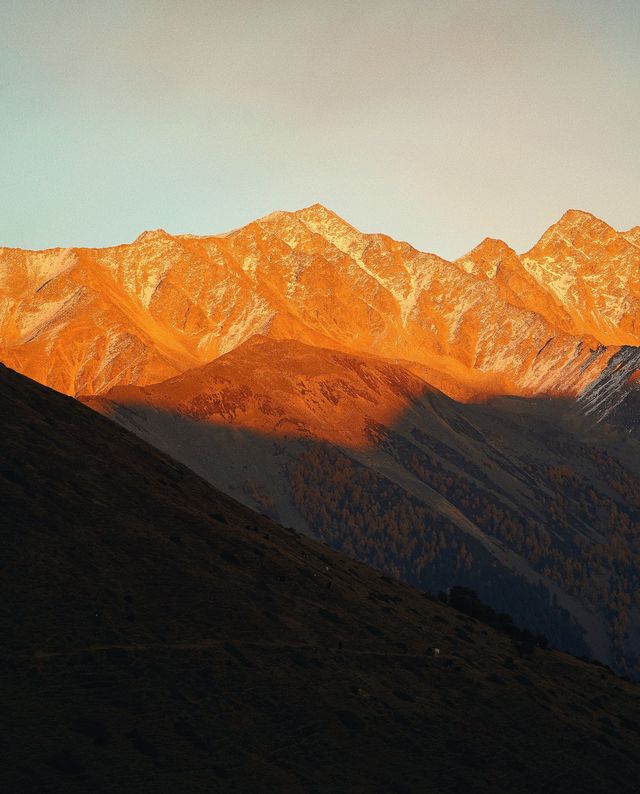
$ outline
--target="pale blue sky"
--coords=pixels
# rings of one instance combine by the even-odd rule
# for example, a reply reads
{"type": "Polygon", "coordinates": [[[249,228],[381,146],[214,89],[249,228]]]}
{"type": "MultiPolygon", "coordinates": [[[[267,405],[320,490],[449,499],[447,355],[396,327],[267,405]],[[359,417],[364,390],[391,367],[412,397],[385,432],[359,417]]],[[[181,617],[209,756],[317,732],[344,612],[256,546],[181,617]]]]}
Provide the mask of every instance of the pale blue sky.
{"type": "Polygon", "coordinates": [[[34,248],[59,245],[104,245],[132,240],[144,229],[162,227],[171,232],[213,233],[236,227],[268,212],[322,202],[365,231],[381,231],[447,257],[459,256],[487,235],[501,237],[522,251],[569,207],[589,210],[620,229],[640,223],[640,2],[630,1],[382,0],[355,2],[169,0],[0,0],[0,244],[34,248]]]}

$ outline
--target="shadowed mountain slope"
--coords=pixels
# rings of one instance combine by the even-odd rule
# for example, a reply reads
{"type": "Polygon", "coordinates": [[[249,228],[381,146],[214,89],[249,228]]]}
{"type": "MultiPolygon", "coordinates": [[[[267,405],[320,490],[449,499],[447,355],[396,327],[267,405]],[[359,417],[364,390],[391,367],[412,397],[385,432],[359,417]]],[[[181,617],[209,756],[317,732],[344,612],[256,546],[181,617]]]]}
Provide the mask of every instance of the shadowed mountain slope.
{"type": "Polygon", "coordinates": [[[3,790],[15,792],[210,791],[260,791],[351,792],[634,791],[640,769],[639,687],[559,652],[537,650],[522,656],[504,635],[242,507],[163,454],[75,402],[0,367],[0,486],[3,546],[0,608],[3,724],[0,774],[3,790]],[[440,648],[440,656],[428,656],[428,645],[440,648]]]}
{"type": "Polygon", "coordinates": [[[572,401],[508,399],[465,405],[446,397],[399,363],[256,336],[239,348],[207,365],[153,386],[117,388],[103,396],[86,399],[87,403],[183,462],[209,481],[246,504],[412,584],[434,589],[460,583],[474,587],[495,609],[512,612],[521,623],[548,635],[554,644],[578,654],[589,654],[631,675],[640,675],[640,549],[640,482],[638,442],[582,415],[572,401]]]}

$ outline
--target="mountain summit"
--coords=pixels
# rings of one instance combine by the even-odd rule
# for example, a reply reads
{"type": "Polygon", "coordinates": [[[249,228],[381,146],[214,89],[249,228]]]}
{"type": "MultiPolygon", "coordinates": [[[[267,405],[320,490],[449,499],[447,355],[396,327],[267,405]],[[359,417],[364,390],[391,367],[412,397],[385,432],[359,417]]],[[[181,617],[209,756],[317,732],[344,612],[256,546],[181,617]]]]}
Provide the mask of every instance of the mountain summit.
{"type": "Polygon", "coordinates": [[[275,212],[232,232],[214,236],[170,235],[162,229],[143,233],[131,244],[99,249],[59,249],[37,252],[0,248],[0,359],[24,373],[67,394],[97,394],[122,383],[143,385],[170,377],[232,350],[255,333],[407,361],[431,373],[432,383],[459,398],[483,397],[490,394],[576,394],[600,376],[622,345],[636,345],[640,338],[640,249],[635,243],[637,230],[620,233],[588,213],[570,210],[521,257],[502,241],[487,239],[454,264],[381,234],[364,234],[321,204],[290,212],[275,212]]]}
{"type": "Polygon", "coordinates": [[[549,228],[532,249],[522,255],[522,261],[526,269],[549,291],[560,301],[572,317],[574,333],[592,334],[603,344],[622,345],[638,345],[640,330],[640,251],[633,242],[633,231],[621,233],[589,213],[569,209],[558,222],[549,228]]]}

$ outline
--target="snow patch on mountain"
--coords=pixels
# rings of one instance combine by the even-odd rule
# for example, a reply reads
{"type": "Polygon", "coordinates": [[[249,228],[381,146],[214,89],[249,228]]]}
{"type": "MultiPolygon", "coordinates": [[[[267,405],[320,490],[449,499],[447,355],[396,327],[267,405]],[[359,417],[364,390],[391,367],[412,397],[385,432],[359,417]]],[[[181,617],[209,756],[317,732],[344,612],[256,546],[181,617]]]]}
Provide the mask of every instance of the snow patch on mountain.
{"type": "Polygon", "coordinates": [[[607,419],[625,400],[631,391],[635,391],[639,388],[637,382],[633,379],[635,374],[640,370],[640,348],[634,347],[623,347],[617,354],[612,357],[607,366],[595,380],[586,386],[577,398],[577,403],[581,411],[586,415],[591,415],[599,422],[607,419]]]}
{"type": "Polygon", "coordinates": [[[220,345],[219,354],[221,355],[234,349],[251,336],[257,333],[262,333],[267,330],[276,313],[268,303],[257,295],[253,294],[241,313],[236,317],[226,331],[220,345]]]}
{"type": "Polygon", "coordinates": [[[84,288],[80,287],[70,295],[66,295],[60,299],[41,303],[36,309],[23,314],[20,319],[21,342],[31,342],[41,333],[55,323],[63,321],[65,317],[69,316],[75,306],[85,293],[84,288]]]}
{"type": "Polygon", "coordinates": [[[34,279],[36,292],[53,279],[71,268],[77,263],[78,259],[77,253],[70,248],[56,250],[37,252],[30,252],[30,256],[26,260],[26,264],[30,277],[34,279]]]}

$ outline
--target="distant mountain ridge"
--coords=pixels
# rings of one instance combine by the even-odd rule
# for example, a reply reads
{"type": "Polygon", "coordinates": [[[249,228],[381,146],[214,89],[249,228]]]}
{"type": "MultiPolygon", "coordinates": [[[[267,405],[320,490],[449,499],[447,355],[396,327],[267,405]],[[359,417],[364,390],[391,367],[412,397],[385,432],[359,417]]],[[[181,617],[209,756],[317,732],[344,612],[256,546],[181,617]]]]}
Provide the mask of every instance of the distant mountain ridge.
{"type": "Polygon", "coordinates": [[[255,333],[416,363],[430,383],[459,399],[476,399],[491,394],[564,394],[575,396],[602,374],[621,346],[640,344],[640,254],[638,227],[621,234],[587,212],[569,211],[520,257],[502,241],[487,240],[453,263],[381,234],[363,234],[320,204],[294,212],[276,212],[234,231],[215,236],[171,235],[162,230],[142,233],[133,243],[102,249],[58,249],[36,252],[0,248],[0,360],[37,380],[69,394],[96,394],[120,384],[144,385],[170,377],[229,352],[255,333]]]}

